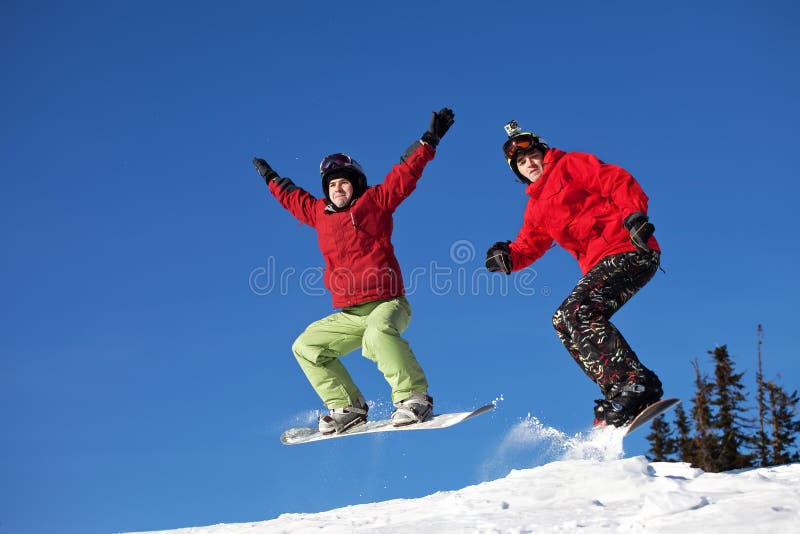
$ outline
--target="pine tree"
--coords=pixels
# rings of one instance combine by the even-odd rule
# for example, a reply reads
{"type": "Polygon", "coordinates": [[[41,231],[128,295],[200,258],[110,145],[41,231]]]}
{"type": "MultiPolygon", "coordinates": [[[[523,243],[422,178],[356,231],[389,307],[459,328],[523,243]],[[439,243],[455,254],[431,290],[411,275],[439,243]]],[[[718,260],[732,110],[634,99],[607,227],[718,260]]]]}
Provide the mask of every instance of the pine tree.
{"type": "Polygon", "coordinates": [[[697,358],[693,363],[695,371],[695,395],[693,399],[693,407],[691,411],[692,420],[694,421],[695,433],[693,437],[690,455],[682,459],[706,471],[715,472],[719,471],[716,462],[719,447],[715,436],[712,430],[712,417],[710,401],[710,396],[713,386],[701,372],[697,358]]]}
{"type": "Polygon", "coordinates": [[[650,442],[649,457],[650,461],[670,461],[672,455],[676,453],[675,441],[672,437],[672,431],[663,414],[662,414],[652,420],[651,431],[645,438],[650,442]]]}
{"type": "Polygon", "coordinates": [[[791,451],[800,432],[800,421],[796,417],[800,400],[797,389],[789,395],[773,381],[769,381],[767,385],[772,436],[771,444],[772,450],[771,461],[772,465],[778,465],[800,461],[800,453],[796,450],[791,451]]]}
{"type": "Polygon", "coordinates": [[[695,373],[695,393],[689,418],[681,404],[675,410],[676,434],[663,416],[654,419],[648,439],[651,445],[650,452],[652,461],[666,461],[676,454],[678,459],[709,472],[800,462],[800,451],[797,444],[800,433],[800,393],[796,390],[789,394],[774,381],[765,381],[762,368],[762,341],[763,327],[758,325],[758,370],[756,376],[757,390],[758,428],[754,433],[747,434],[755,420],[746,416],[748,409],[745,405],[747,398],[742,380],[744,373],[735,373],[733,360],[724,344],[709,352],[715,362],[714,381],[709,381],[708,376],[702,374],[697,358],[693,362],[695,373]]]}
{"type": "Polygon", "coordinates": [[[715,361],[715,376],[714,391],[711,402],[716,409],[716,415],[712,422],[712,427],[719,437],[719,453],[717,457],[717,466],[720,471],[725,471],[753,466],[753,455],[746,453],[743,449],[751,442],[751,438],[746,434],[744,428],[749,423],[745,415],[746,409],[744,405],[746,398],[742,381],[743,373],[735,373],[733,361],[727,350],[727,346],[723,345],[709,352],[715,361]]]}
{"type": "Polygon", "coordinates": [[[675,439],[675,446],[678,457],[681,461],[691,462],[691,459],[694,455],[694,442],[691,433],[691,424],[681,403],[676,407],[675,414],[675,424],[677,431],[677,436],[675,439]]]}
{"type": "Polygon", "coordinates": [[[767,387],[763,378],[762,363],[762,343],[763,327],[759,324],[757,328],[757,370],[756,377],[757,393],[756,397],[758,414],[759,429],[754,437],[754,446],[758,461],[758,466],[767,466],[770,462],[769,457],[770,439],[765,429],[767,421],[767,407],[766,403],[767,391],[767,387]]]}

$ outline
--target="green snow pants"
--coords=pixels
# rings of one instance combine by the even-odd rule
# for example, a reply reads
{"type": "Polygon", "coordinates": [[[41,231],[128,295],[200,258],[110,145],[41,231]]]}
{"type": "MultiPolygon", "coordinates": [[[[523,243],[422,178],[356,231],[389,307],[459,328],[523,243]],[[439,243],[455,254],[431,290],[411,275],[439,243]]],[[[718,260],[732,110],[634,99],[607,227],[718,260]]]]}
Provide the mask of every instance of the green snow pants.
{"type": "Polygon", "coordinates": [[[361,394],[339,358],[362,346],[363,356],[375,362],[391,387],[393,403],[407,398],[414,392],[427,392],[428,384],[423,371],[405,339],[399,336],[410,323],[411,307],[404,296],[392,299],[373,301],[346,308],[309,325],[293,344],[292,350],[305,375],[328,409],[352,406],[361,394]]]}

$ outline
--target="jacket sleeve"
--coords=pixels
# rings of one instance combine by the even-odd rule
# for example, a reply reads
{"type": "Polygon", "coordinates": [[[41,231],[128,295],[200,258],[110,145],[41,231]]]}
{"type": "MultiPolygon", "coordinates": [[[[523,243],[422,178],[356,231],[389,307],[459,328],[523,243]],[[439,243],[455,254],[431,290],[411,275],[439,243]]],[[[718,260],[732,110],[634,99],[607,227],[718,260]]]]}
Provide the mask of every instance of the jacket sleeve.
{"type": "Polygon", "coordinates": [[[647,213],[649,199],[633,176],[624,169],[616,165],[604,163],[594,155],[581,153],[571,153],[566,156],[567,172],[577,181],[581,183],[586,187],[598,193],[620,209],[625,216],[635,212],[647,213]]]}
{"type": "Polygon", "coordinates": [[[270,191],[282,206],[301,222],[315,228],[316,216],[316,210],[314,209],[317,199],[307,192],[293,183],[291,179],[287,178],[277,178],[270,181],[268,185],[270,191]]]}
{"type": "Polygon", "coordinates": [[[531,213],[532,204],[529,202],[522,227],[516,238],[509,246],[511,254],[512,268],[512,272],[518,271],[527,267],[543,256],[553,245],[553,240],[550,235],[535,226],[532,220],[531,213]]]}
{"type": "Polygon", "coordinates": [[[395,210],[403,200],[413,192],[426,164],[433,159],[435,152],[431,146],[420,141],[416,141],[408,149],[399,163],[395,165],[385,178],[383,183],[373,187],[376,201],[379,205],[391,211],[395,210]]]}

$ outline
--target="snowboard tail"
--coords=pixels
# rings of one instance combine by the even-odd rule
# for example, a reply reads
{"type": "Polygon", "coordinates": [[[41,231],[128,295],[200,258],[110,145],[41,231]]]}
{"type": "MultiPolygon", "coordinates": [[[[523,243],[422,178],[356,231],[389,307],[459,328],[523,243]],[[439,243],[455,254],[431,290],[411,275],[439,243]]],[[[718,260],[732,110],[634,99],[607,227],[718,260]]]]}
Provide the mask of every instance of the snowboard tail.
{"type": "Polygon", "coordinates": [[[627,435],[640,428],[652,420],[680,403],[680,400],[676,398],[665,398],[667,399],[662,399],[650,405],[637,415],[626,428],[626,435],[627,435]]]}
{"type": "Polygon", "coordinates": [[[291,445],[350,436],[383,432],[437,429],[450,427],[496,408],[494,404],[488,404],[470,412],[451,413],[436,415],[431,419],[422,423],[417,423],[398,427],[394,427],[391,420],[369,421],[365,424],[359,425],[344,432],[324,435],[315,427],[296,427],[284,431],[280,437],[281,442],[286,445],[291,445]]]}

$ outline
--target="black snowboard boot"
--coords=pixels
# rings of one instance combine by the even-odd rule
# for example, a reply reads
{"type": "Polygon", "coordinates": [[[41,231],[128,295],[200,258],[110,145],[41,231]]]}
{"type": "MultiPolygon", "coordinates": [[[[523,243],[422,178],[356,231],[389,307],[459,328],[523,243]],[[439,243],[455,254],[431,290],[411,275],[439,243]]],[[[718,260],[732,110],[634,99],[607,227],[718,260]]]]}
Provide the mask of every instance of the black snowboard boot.
{"type": "Polygon", "coordinates": [[[623,426],[629,423],[648,406],[661,399],[663,392],[660,380],[654,374],[645,379],[625,384],[616,384],[609,389],[605,399],[595,400],[595,417],[594,426],[612,425],[618,427],[623,426]]]}

